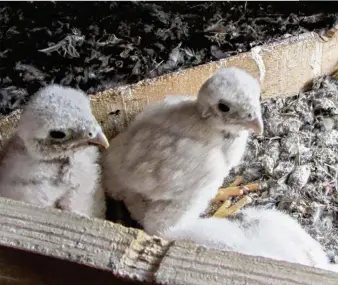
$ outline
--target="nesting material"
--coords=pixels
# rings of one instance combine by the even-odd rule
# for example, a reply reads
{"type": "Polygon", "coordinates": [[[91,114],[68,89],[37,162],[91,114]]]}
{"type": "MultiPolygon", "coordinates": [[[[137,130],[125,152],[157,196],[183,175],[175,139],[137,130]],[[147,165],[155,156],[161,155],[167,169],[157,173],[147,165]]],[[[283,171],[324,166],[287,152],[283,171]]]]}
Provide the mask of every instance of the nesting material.
{"type": "MultiPolygon", "coordinates": [[[[271,99],[262,104],[265,129],[264,136],[250,138],[247,151],[241,164],[233,170],[229,176],[225,179],[224,186],[228,185],[237,175],[242,175],[244,184],[256,182],[260,185],[259,191],[246,193],[252,200],[251,205],[282,210],[296,218],[307,231],[326,248],[333,260],[337,260],[338,252],[338,191],[337,187],[338,165],[338,81],[331,77],[322,77],[314,81],[312,90],[294,97],[271,99]]],[[[216,203],[210,207],[207,216],[213,215],[221,205],[216,203]]],[[[232,203],[238,201],[239,197],[232,197],[232,203]]]]}
{"type": "Polygon", "coordinates": [[[38,88],[52,82],[67,86],[78,87],[90,94],[94,94],[106,89],[131,83],[210,62],[248,51],[257,46],[311,31],[319,32],[323,29],[327,30],[334,25],[338,9],[334,2],[321,3],[310,3],[294,2],[287,5],[271,2],[267,3],[247,2],[212,1],[189,4],[183,1],[90,1],[79,4],[75,2],[53,1],[40,2],[34,1],[22,1],[15,3],[2,2],[0,8],[0,31],[1,43],[0,58],[2,62],[0,72],[0,115],[8,115],[21,107],[38,88]]]}

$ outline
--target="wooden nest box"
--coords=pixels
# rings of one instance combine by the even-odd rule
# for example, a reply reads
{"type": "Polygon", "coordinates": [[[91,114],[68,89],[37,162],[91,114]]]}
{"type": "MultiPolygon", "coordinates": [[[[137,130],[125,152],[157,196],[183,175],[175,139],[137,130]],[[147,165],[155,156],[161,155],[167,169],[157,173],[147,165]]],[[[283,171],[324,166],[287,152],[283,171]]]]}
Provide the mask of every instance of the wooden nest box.
{"type": "MultiPolygon", "coordinates": [[[[14,201],[0,198],[0,284],[133,284],[136,280],[143,284],[208,285],[244,284],[255,285],[338,284],[338,275],[322,270],[260,257],[248,256],[231,252],[220,252],[202,247],[188,242],[169,242],[159,238],[150,236],[139,230],[97,219],[87,219],[52,209],[45,209],[14,201]]],[[[251,51],[221,60],[130,85],[110,90],[91,96],[94,113],[102,124],[107,135],[112,136],[123,130],[138,112],[151,102],[162,100],[166,95],[181,94],[196,94],[201,84],[221,66],[236,66],[244,69],[260,79],[263,99],[279,96],[288,96],[295,95],[306,88],[314,77],[332,73],[337,68],[338,58],[338,35],[330,30],[324,38],[315,33],[307,33],[270,44],[254,48],[251,51]]],[[[2,144],[11,134],[15,127],[19,112],[0,121],[2,144]]]]}

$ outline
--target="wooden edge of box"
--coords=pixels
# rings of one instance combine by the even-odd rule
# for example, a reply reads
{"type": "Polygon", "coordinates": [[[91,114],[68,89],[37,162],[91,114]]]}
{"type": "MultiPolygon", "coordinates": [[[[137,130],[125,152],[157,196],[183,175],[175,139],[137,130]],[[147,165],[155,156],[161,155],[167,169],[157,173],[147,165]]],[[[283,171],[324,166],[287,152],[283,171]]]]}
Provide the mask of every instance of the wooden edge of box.
{"type": "MultiPolygon", "coordinates": [[[[245,69],[261,81],[262,93],[262,99],[280,96],[288,96],[295,95],[305,87],[315,77],[331,73],[336,69],[338,61],[338,34],[334,34],[328,41],[323,41],[316,33],[312,32],[292,37],[265,45],[256,47],[249,52],[243,53],[224,59],[190,68],[151,79],[143,80],[138,83],[108,90],[90,96],[94,113],[109,138],[114,136],[128,125],[131,119],[148,104],[161,100],[168,95],[196,95],[202,83],[214,73],[220,67],[236,66],[245,69]],[[117,115],[116,110],[120,110],[117,115]]],[[[13,114],[0,120],[1,139],[0,146],[10,136],[15,127],[21,111],[17,111],[13,114]]]]}
{"type": "Polygon", "coordinates": [[[305,266],[259,257],[249,256],[231,252],[221,252],[205,248],[189,242],[170,242],[154,236],[149,236],[142,231],[121,226],[107,221],[96,219],[89,219],[67,213],[54,209],[43,208],[12,200],[0,198],[0,246],[10,247],[64,260],[75,262],[83,265],[111,272],[113,275],[129,279],[158,284],[192,285],[241,284],[255,285],[262,284],[283,284],[287,285],[296,284],[310,285],[315,284],[337,284],[338,274],[331,272],[305,266]]]}

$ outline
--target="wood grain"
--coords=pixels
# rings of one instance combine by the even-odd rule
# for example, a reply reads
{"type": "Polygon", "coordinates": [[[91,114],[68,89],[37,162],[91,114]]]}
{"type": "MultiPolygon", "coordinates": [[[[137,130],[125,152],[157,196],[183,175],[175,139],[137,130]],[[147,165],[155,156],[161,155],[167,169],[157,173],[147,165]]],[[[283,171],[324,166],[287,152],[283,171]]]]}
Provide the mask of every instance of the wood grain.
{"type": "MultiPolygon", "coordinates": [[[[0,245],[18,250],[22,250],[80,264],[77,270],[78,274],[88,274],[86,267],[90,267],[109,272],[113,275],[122,277],[126,280],[132,280],[157,284],[189,285],[244,284],[252,285],[279,284],[292,285],[337,284],[338,274],[305,266],[272,260],[260,257],[248,256],[231,252],[220,252],[208,249],[189,242],[169,242],[154,236],[149,236],[142,231],[125,227],[102,220],[96,219],[89,219],[65,213],[58,210],[42,208],[7,199],[0,199],[0,245]]],[[[13,262],[8,262],[8,258],[4,260],[2,253],[4,249],[0,247],[0,276],[13,279],[10,284],[14,284],[13,262]]],[[[34,280],[39,277],[38,271],[21,273],[20,269],[19,276],[28,276],[34,280]]]]}

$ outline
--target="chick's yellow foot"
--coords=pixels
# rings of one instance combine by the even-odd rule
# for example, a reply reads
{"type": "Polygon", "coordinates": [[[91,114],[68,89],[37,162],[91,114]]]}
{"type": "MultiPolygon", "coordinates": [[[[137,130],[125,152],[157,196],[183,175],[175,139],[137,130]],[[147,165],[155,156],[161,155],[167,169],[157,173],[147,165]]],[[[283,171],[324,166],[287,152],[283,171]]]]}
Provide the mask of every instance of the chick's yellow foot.
{"type": "Polygon", "coordinates": [[[217,195],[216,196],[213,200],[213,202],[225,201],[231,197],[238,196],[242,195],[249,191],[255,191],[259,190],[259,184],[254,183],[241,186],[238,186],[243,183],[244,179],[243,176],[238,176],[229,186],[224,188],[220,188],[217,195]]]}
{"type": "Polygon", "coordinates": [[[219,201],[224,201],[231,197],[236,196],[242,195],[243,194],[241,190],[243,190],[237,188],[243,181],[243,176],[237,176],[233,182],[227,187],[223,188],[219,188],[219,190],[216,196],[213,200],[213,203],[215,203],[219,201]]]}
{"type": "Polygon", "coordinates": [[[213,198],[213,203],[217,203],[221,201],[225,201],[219,209],[215,212],[214,217],[226,217],[231,215],[239,211],[243,207],[248,204],[252,202],[252,200],[249,196],[245,196],[236,203],[232,205],[229,199],[231,197],[240,196],[250,191],[255,191],[259,190],[259,184],[249,184],[242,186],[238,186],[244,182],[243,176],[239,176],[228,186],[230,187],[220,188],[218,193],[214,199],[213,198]]]}
{"type": "Polygon", "coordinates": [[[244,197],[234,204],[232,206],[230,200],[228,200],[225,202],[223,204],[214,214],[213,217],[222,218],[227,217],[240,211],[241,208],[248,204],[252,202],[252,199],[248,196],[244,196],[244,197]]]}

